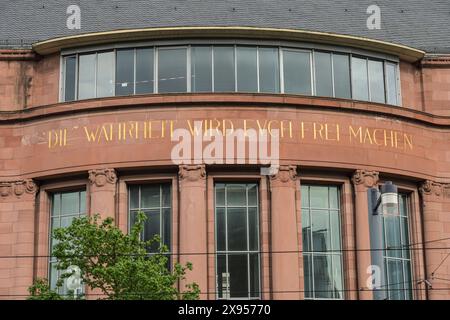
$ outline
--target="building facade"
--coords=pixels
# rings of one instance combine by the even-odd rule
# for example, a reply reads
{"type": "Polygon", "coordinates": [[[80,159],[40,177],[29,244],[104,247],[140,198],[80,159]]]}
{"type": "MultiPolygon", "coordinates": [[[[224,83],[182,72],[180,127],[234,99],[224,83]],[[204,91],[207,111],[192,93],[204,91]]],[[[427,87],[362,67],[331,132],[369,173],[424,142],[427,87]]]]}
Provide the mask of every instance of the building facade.
{"type": "Polygon", "coordinates": [[[450,156],[450,51],[431,52],[427,46],[411,46],[365,37],[281,27],[250,26],[243,22],[221,27],[207,22],[199,26],[155,26],[121,30],[117,28],[41,39],[28,48],[21,45],[0,50],[0,298],[24,299],[34,278],[45,277],[54,285],[58,275],[51,252],[52,230],[69,225],[74,217],[99,213],[105,217],[113,217],[123,231],[128,231],[138,210],[150,217],[143,235],[148,238],[158,233],[169,249],[172,262],[192,262],[194,267],[185,280],[199,283],[202,299],[373,299],[368,270],[372,264],[371,253],[382,250],[386,281],[382,284],[388,299],[450,299],[450,259],[450,156]],[[373,248],[370,237],[368,191],[389,181],[398,186],[398,216],[383,216],[383,248],[373,248]],[[252,137],[278,138],[277,170],[262,174],[267,166],[252,149],[252,137]],[[190,151],[181,160],[173,156],[182,136],[190,151]],[[234,142],[236,132],[244,132],[244,154],[234,142]],[[221,141],[211,152],[211,141],[221,141]]]}

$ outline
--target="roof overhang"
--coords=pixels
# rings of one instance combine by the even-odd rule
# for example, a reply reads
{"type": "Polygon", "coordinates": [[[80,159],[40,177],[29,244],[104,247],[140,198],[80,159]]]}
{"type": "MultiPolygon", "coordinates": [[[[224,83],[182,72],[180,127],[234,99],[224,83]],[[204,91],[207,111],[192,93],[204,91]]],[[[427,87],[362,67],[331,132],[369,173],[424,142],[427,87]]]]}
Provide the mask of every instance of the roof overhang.
{"type": "Polygon", "coordinates": [[[246,38],[272,40],[279,40],[320,43],[358,48],[397,56],[402,60],[413,62],[420,60],[425,56],[425,52],[417,49],[402,45],[395,44],[383,41],[360,37],[330,33],[292,29],[263,28],[249,27],[174,27],[152,28],[119,30],[103,32],[83,34],[52,39],[33,44],[33,48],[39,55],[46,55],[59,52],[64,49],[93,45],[130,41],[189,38],[246,38]]]}

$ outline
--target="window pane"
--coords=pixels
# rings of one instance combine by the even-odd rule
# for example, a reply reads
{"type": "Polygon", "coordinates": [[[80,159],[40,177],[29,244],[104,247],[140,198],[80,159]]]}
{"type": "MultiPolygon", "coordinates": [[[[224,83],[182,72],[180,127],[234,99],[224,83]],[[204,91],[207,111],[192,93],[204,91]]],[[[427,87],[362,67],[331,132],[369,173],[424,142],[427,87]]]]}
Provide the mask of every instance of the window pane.
{"type": "Polygon", "coordinates": [[[187,92],[187,65],[186,67],[187,60],[186,49],[159,49],[158,56],[158,92],[162,93],[171,92],[187,92]]]}
{"type": "Polygon", "coordinates": [[[258,92],[257,81],[257,55],[256,48],[237,47],[237,91],[244,92],[258,92]]]}
{"type": "Polygon", "coordinates": [[[311,255],[307,254],[304,254],[303,256],[304,276],[305,298],[314,298],[313,291],[313,275],[312,270],[313,272],[311,255]]]}
{"type": "Polygon", "coordinates": [[[228,274],[226,270],[226,255],[217,255],[217,280],[218,298],[221,299],[229,299],[229,283],[228,274]]]}
{"type": "Polygon", "coordinates": [[[386,247],[387,251],[386,255],[390,257],[396,257],[401,258],[401,250],[396,250],[401,246],[400,223],[399,218],[395,216],[389,216],[385,215],[384,218],[386,237],[386,247]]]}
{"type": "Polygon", "coordinates": [[[77,192],[71,192],[69,193],[62,193],[61,198],[62,204],[61,211],[61,215],[76,214],[80,213],[79,202],[79,193],[77,192]]]}
{"type": "Polygon", "coordinates": [[[79,99],[84,99],[95,98],[96,90],[95,76],[96,66],[96,54],[90,54],[86,55],[79,55],[79,78],[78,91],[79,89],[78,95],[79,99]]]}
{"type": "Polygon", "coordinates": [[[394,105],[398,105],[398,92],[397,71],[397,65],[392,63],[386,63],[386,71],[387,93],[387,103],[390,104],[394,105]]]}
{"type": "Polygon", "coordinates": [[[366,59],[357,58],[353,57],[352,60],[352,74],[353,96],[354,99],[358,100],[369,101],[368,88],[367,62],[366,59]]]}
{"type": "Polygon", "coordinates": [[[275,93],[280,92],[279,67],[278,48],[259,48],[259,78],[260,92],[275,93]]]}
{"type": "Polygon", "coordinates": [[[231,298],[247,298],[249,294],[248,279],[248,261],[247,254],[229,254],[228,257],[228,266],[231,288],[231,298]]]}
{"type": "Polygon", "coordinates": [[[256,208],[248,208],[248,212],[249,218],[248,216],[249,230],[249,250],[253,250],[254,251],[258,250],[259,247],[258,242],[258,213],[256,208]]]}
{"type": "Polygon", "coordinates": [[[260,297],[259,272],[259,264],[260,266],[259,258],[259,254],[250,254],[249,256],[250,264],[250,296],[254,298],[259,297],[260,297]]]}
{"type": "Polygon", "coordinates": [[[332,78],[332,74],[331,53],[316,52],[314,53],[315,65],[315,69],[316,91],[316,95],[318,96],[333,97],[332,78]]]}
{"type": "Polygon", "coordinates": [[[130,209],[139,209],[139,186],[130,186],[129,190],[130,194],[130,209]]]}
{"type": "Polygon", "coordinates": [[[256,184],[252,185],[249,185],[248,190],[248,205],[251,206],[257,206],[258,204],[258,197],[257,195],[258,189],[256,184]]]}
{"type": "Polygon", "coordinates": [[[314,277],[314,284],[315,298],[334,298],[334,294],[336,291],[336,287],[333,280],[332,268],[331,264],[332,256],[330,255],[313,255],[314,277]]]}
{"type": "Polygon", "coordinates": [[[309,186],[306,186],[302,185],[301,188],[301,204],[302,208],[309,208],[309,186]]]}
{"type": "Polygon", "coordinates": [[[192,59],[191,69],[192,77],[191,84],[193,92],[208,92],[212,91],[212,51],[211,47],[192,47],[191,51],[192,59]]]}
{"type": "Polygon", "coordinates": [[[61,194],[57,193],[59,194],[54,194],[52,198],[52,216],[58,216],[60,215],[61,201],[61,194]]]}
{"type": "Polygon", "coordinates": [[[71,101],[75,100],[76,72],[76,60],[77,60],[76,56],[69,56],[71,57],[66,57],[64,58],[65,64],[65,78],[64,97],[64,101],[71,101]]]}
{"type": "Polygon", "coordinates": [[[216,211],[216,241],[217,251],[225,251],[226,249],[226,230],[225,213],[225,209],[221,208],[217,208],[216,211]]]}
{"type": "Polygon", "coordinates": [[[216,184],[216,197],[215,202],[216,200],[216,206],[225,206],[225,185],[221,184],[216,184]]]}
{"type": "Polygon", "coordinates": [[[303,250],[306,252],[312,251],[311,242],[311,232],[310,215],[310,211],[307,209],[303,209],[302,207],[302,222],[301,220],[302,226],[302,230],[303,250]]]}
{"type": "Polygon", "coordinates": [[[117,96],[124,95],[132,95],[134,92],[134,49],[129,49],[125,50],[118,50],[116,57],[116,90],[115,92],[117,96]]]}
{"type": "Polygon", "coordinates": [[[161,206],[160,197],[160,185],[144,185],[142,186],[141,187],[141,208],[156,208],[161,206]]]}
{"type": "MultiPolygon", "coordinates": [[[[145,211],[145,212],[147,216],[147,220],[145,221],[144,230],[144,239],[145,241],[152,240],[154,239],[155,235],[161,235],[160,232],[160,210],[152,210],[150,211],[145,211]]],[[[150,252],[157,252],[160,246],[159,242],[154,241],[149,249],[150,252]]]]}
{"type": "Polygon", "coordinates": [[[104,52],[102,53],[98,53],[97,72],[97,97],[108,97],[114,95],[114,52],[104,52]]]}
{"type": "Polygon", "coordinates": [[[320,211],[314,210],[311,212],[312,226],[313,248],[314,251],[323,252],[331,250],[330,243],[330,235],[329,214],[325,211],[320,211]]]}
{"type": "Polygon", "coordinates": [[[329,208],[328,199],[328,187],[316,186],[312,186],[310,187],[311,207],[314,208],[322,208],[326,209],[329,208]]]}
{"type": "Polygon", "coordinates": [[[81,214],[85,214],[86,212],[86,191],[81,191],[80,194],[80,212],[81,214]]]}
{"type": "Polygon", "coordinates": [[[404,300],[403,289],[404,285],[402,262],[399,260],[393,260],[389,259],[387,265],[388,263],[388,272],[389,294],[389,300],[404,300]]]}
{"type": "Polygon", "coordinates": [[[172,199],[171,188],[170,184],[165,184],[161,186],[162,198],[162,206],[165,207],[171,207],[172,199]]]}
{"type": "Polygon", "coordinates": [[[228,184],[230,185],[227,185],[227,205],[230,206],[244,206],[247,204],[246,201],[246,189],[245,185],[232,184],[228,184]]]}
{"type": "Polygon", "coordinates": [[[340,98],[351,99],[350,73],[349,56],[347,55],[333,54],[334,81],[335,93],[335,97],[340,98]]]}
{"type": "Polygon", "coordinates": [[[247,251],[247,225],[246,208],[228,208],[227,211],[228,245],[228,251],[247,251]]]}
{"type": "Polygon", "coordinates": [[[234,54],[234,47],[214,47],[214,92],[235,92],[235,77],[234,54]]]}
{"type": "Polygon", "coordinates": [[[117,50],[116,67],[116,96],[125,96],[130,95],[134,93],[134,49],[129,49],[125,50],[117,50]]]}
{"type": "Polygon", "coordinates": [[[331,233],[332,231],[331,248],[333,250],[340,250],[341,248],[341,244],[340,225],[339,216],[338,212],[331,212],[330,215],[331,226],[332,228],[331,233]]]}
{"type": "Polygon", "coordinates": [[[332,209],[337,209],[339,208],[339,204],[338,189],[337,187],[329,187],[329,191],[330,207],[332,209]]]}
{"type": "Polygon", "coordinates": [[[164,245],[166,245],[168,250],[170,250],[171,246],[171,209],[167,208],[163,210],[163,225],[162,232],[163,230],[162,240],[164,245]]]}
{"type": "Polygon", "coordinates": [[[154,83],[154,48],[145,48],[143,49],[136,49],[136,94],[142,94],[153,93],[154,83]]]}
{"type": "Polygon", "coordinates": [[[283,65],[284,77],[284,93],[291,93],[311,95],[311,77],[310,52],[304,52],[284,50],[283,53],[283,59],[284,67],[283,65]]]}
{"type": "Polygon", "coordinates": [[[342,262],[341,255],[334,255],[332,256],[333,262],[333,287],[334,297],[332,297],[336,299],[340,299],[344,298],[343,295],[343,291],[342,270],[342,262]]]}
{"type": "Polygon", "coordinates": [[[371,97],[371,101],[375,102],[384,103],[385,101],[384,78],[383,66],[383,62],[377,61],[369,60],[368,69],[369,67],[370,90],[371,97]]]}

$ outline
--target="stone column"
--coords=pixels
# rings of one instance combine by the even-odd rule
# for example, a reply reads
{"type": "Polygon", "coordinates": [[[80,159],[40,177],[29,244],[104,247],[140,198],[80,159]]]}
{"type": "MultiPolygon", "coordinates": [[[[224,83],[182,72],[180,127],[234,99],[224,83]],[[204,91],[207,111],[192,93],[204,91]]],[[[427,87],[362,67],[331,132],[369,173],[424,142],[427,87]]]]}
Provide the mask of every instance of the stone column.
{"type": "Polygon", "coordinates": [[[270,177],[271,204],[271,230],[272,280],[273,299],[284,299],[295,300],[300,299],[299,251],[298,230],[296,206],[296,183],[297,179],[296,166],[280,166],[278,173],[270,177]]]}
{"type": "MultiPolygon", "coordinates": [[[[440,239],[448,239],[450,236],[450,184],[443,184],[428,180],[423,183],[419,190],[422,197],[423,205],[424,245],[426,269],[426,277],[430,282],[433,288],[448,288],[448,281],[442,279],[450,279],[450,260],[447,256],[449,250],[432,248],[444,248],[449,246],[450,241],[446,240],[436,241],[440,239]]],[[[448,291],[442,290],[428,290],[429,299],[448,299],[448,291]]],[[[424,246],[418,245],[415,249],[421,248],[424,246]]],[[[425,289],[422,285],[421,289],[425,289]]]]}
{"type": "Polygon", "coordinates": [[[193,265],[193,270],[187,272],[186,279],[180,283],[180,289],[184,290],[186,284],[195,282],[199,285],[201,292],[200,299],[207,299],[208,285],[207,263],[208,259],[207,252],[207,217],[206,194],[206,173],[204,165],[181,165],[179,168],[179,211],[179,243],[180,263],[183,264],[190,261],[193,265]]]}
{"type": "Polygon", "coordinates": [[[0,295],[4,295],[4,299],[25,299],[29,294],[27,289],[33,282],[34,253],[35,227],[35,199],[38,188],[36,184],[30,179],[10,181],[0,181],[0,255],[6,257],[12,257],[0,259],[0,295]],[[16,258],[23,256],[27,258],[16,258]]]}
{"type": "Polygon", "coordinates": [[[116,220],[115,207],[115,199],[117,176],[114,169],[98,169],[89,171],[90,191],[90,214],[100,214],[102,218],[110,217],[116,220]]]}
{"type": "Polygon", "coordinates": [[[358,281],[359,299],[364,300],[373,300],[373,292],[367,288],[367,281],[370,275],[366,272],[371,264],[371,252],[367,249],[371,249],[370,240],[370,232],[368,214],[369,214],[367,189],[377,186],[379,179],[379,173],[374,171],[358,170],[354,173],[352,180],[354,185],[355,197],[355,222],[356,250],[358,281]]]}

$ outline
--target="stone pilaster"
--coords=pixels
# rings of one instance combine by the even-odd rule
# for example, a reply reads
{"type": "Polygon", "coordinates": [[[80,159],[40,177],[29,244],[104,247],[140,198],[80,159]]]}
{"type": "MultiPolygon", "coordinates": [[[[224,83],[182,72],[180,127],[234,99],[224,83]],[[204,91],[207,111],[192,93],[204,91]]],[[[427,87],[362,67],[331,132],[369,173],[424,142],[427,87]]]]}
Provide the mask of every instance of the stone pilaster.
{"type": "Polygon", "coordinates": [[[89,171],[90,191],[90,214],[100,214],[103,218],[110,217],[116,219],[115,208],[115,200],[117,176],[114,169],[96,169],[89,171]]]}
{"type": "Polygon", "coordinates": [[[4,295],[8,299],[24,299],[28,294],[27,288],[32,284],[33,280],[34,253],[35,225],[35,198],[38,191],[38,186],[32,179],[14,180],[0,180],[0,256],[11,257],[0,259],[0,295],[4,295]]]}
{"type": "Polygon", "coordinates": [[[180,210],[179,223],[179,241],[180,263],[183,264],[190,261],[193,265],[193,270],[188,272],[185,280],[181,282],[181,289],[184,290],[185,284],[195,282],[199,285],[201,292],[200,299],[206,299],[208,287],[207,278],[208,265],[207,246],[207,217],[206,194],[206,171],[204,165],[181,165],[179,168],[179,206],[180,210]]]}
{"type": "Polygon", "coordinates": [[[295,300],[300,298],[300,277],[299,256],[300,254],[296,204],[296,199],[297,177],[296,166],[280,166],[278,173],[270,177],[271,205],[271,244],[272,266],[273,299],[284,299],[295,300]]]}
{"type": "Polygon", "coordinates": [[[370,242],[370,231],[368,214],[369,210],[368,205],[368,189],[376,186],[379,180],[379,173],[375,171],[360,170],[356,170],[352,178],[355,194],[355,209],[356,249],[358,281],[359,299],[364,300],[369,300],[373,299],[373,294],[367,287],[367,279],[370,277],[367,271],[371,263],[371,253],[368,249],[371,247],[370,242]]]}

